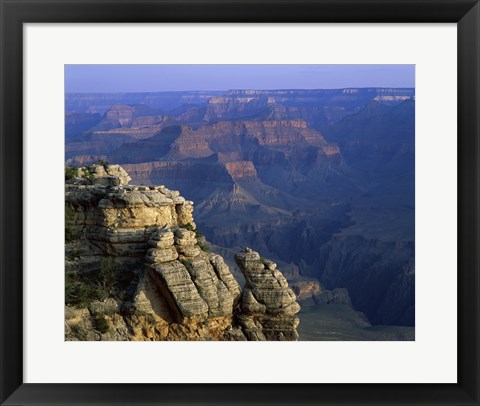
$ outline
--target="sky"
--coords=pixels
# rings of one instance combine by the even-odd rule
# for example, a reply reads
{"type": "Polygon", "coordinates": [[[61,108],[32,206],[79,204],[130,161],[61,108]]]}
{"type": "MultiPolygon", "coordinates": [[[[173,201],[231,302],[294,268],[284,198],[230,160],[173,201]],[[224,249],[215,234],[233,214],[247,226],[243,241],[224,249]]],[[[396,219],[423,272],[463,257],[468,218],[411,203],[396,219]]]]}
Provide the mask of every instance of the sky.
{"type": "Polygon", "coordinates": [[[147,92],[201,90],[259,89],[330,89],[352,87],[415,87],[415,65],[207,65],[65,65],[65,89],[66,93],[113,92],[147,92]]]}

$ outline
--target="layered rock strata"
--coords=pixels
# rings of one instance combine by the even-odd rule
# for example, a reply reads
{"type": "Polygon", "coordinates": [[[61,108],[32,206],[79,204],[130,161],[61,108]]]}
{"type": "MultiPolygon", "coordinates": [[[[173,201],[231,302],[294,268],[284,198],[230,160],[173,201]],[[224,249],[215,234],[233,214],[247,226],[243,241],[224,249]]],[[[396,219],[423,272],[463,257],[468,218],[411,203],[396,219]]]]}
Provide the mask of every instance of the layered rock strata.
{"type": "Polygon", "coordinates": [[[175,312],[176,321],[194,320],[202,322],[211,317],[228,317],[232,315],[233,308],[240,294],[240,287],[231,274],[221,257],[203,252],[197,245],[197,240],[193,231],[177,228],[172,231],[167,226],[152,233],[149,243],[151,247],[147,252],[146,260],[148,264],[147,269],[150,277],[164,293],[175,312]]]}
{"type": "Polygon", "coordinates": [[[242,293],[240,311],[237,317],[248,340],[261,341],[269,340],[284,341],[298,340],[298,334],[296,330],[300,320],[295,315],[300,311],[300,307],[296,300],[294,292],[290,289],[286,280],[280,271],[276,269],[276,264],[269,260],[263,259],[257,252],[247,249],[235,255],[235,260],[246,279],[246,285],[242,293]]]}
{"type": "Polygon", "coordinates": [[[273,263],[267,262],[263,271],[255,275],[249,258],[260,259],[257,253],[238,253],[248,282],[244,294],[221,255],[209,253],[205,239],[198,233],[193,217],[193,203],[184,199],[179,193],[162,186],[128,186],[129,176],[121,167],[107,164],[76,169],[75,175],[66,184],[65,202],[68,215],[66,219],[66,275],[78,280],[92,280],[96,289],[109,290],[106,299],[93,299],[82,305],[66,305],[66,340],[293,340],[298,338],[295,328],[299,320],[293,316],[299,309],[295,296],[273,263]],[[102,276],[107,268],[114,271],[113,287],[108,288],[102,276]]]}
{"type": "Polygon", "coordinates": [[[290,281],[290,286],[295,294],[299,303],[303,306],[312,306],[324,304],[340,304],[350,306],[352,305],[347,289],[343,288],[336,288],[332,290],[328,290],[321,286],[319,280],[299,278],[293,281],[290,281]]]}

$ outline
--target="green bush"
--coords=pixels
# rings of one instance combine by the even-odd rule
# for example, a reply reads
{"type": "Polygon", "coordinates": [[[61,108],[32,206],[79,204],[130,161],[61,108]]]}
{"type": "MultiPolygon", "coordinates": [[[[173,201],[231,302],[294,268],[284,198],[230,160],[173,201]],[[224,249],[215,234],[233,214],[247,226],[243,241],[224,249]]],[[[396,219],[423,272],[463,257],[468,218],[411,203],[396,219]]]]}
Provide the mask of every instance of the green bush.
{"type": "Polygon", "coordinates": [[[203,237],[203,236],[197,228],[194,229],[192,224],[190,223],[189,223],[181,226],[181,227],[190,231],[194,231],[197,239],[203,237]]]}
{"type": "Polygon", "coordinates": [[[78,247],[74,247],[74,249],[73,247],[70,253],[70,258],[72,259],[76,259],[80,257],[79,252],[79,251],[78,247]]]}
{"type": "Polygon", "coordinates": [[[116,270],[112,257],[101,259],[100,268],[97,272],[79,273],[66,273],[65,278],[65,301],[66,305],[70,305],[81,308],[87,307],[94,300],[103,301],[114,294],[116,270]]]}
{"type": "Polygon", "coordinates": [[[94,175],[93,168],[88,166],[83,168],[83,178],[87,180],[90,184],[93,184],[95,178],[94,175]]]}
{"type": "Polygon", "coordinates": [[[75,233],[72,224],[74,221],[75,215],[75,211],[72,205],[68,203],[65,203],[65,241],[67,242],[72,241],[75,237],[75,233]]]}
{"type": "Polygon", "coordinates": [[[113,292],[115,282],[116,268],[112,257],[101,258],[100,269],[97,281],[101,289],[109,295],[113,292]]]}
{"type": "Polygon", "coordinates": [[[187,270],[191,270],[192,268],[192,262],[189,260],[184,259],[180,259],[180,262],[184,265],[187,270]]]}
{"type": "Polygon", "coordinates": [[[81,308],[87,307],[91,302],[94,298],[92,287],[87,283],[82,280],[77,274],[67,273],[65,279],[65,304],[70,305],[81,308]]]}
{"type": "Polygon", "coordinates": [[[207,328],[208,329],[210,325],[210,319],[208,318],[202,322],[203,326],[207,328]]]}
{"type": "Polygon", "coordinates": [[[85,330],[78,325],[79,324],[75,324],[71,326],[72,335],[73,334],[78,340],[83,341],[85,341],[87,338],[85,330]]]}
{"type": "Polygon", "coordinates": [[[94,318],[93,322],[94,328],[102,334],[106,333],[108,332],[110,328],[108,323],[103,314],[101,315],[96,315],[94,318]]]}
{"type": "Polygon", "coordinates": [[[181,227],[190,231],[191,231],[195,230],[193,229],[193,225],[191,223],[185,224],[181,227]]]}
{"type": "Polygon", "coordinates": [[[78,168],[76,167],[69,166],[65,166],[65,181],[67,181],[73,179],[78,176],[78,168]]]}
{"type": "Polygon", "coordinates": [[[65,276],[65,303],[68,305],[72,304],[76,301],[77,295],[77,285],[75,279],[71,273],[66,273],[65,276]]]}
{"type": "Polygon", "coordinates": [[[198,245],[203,251],[208,252],[210,250],[210,246],[207,244],[203,242],[198,242],[198,245]]]}

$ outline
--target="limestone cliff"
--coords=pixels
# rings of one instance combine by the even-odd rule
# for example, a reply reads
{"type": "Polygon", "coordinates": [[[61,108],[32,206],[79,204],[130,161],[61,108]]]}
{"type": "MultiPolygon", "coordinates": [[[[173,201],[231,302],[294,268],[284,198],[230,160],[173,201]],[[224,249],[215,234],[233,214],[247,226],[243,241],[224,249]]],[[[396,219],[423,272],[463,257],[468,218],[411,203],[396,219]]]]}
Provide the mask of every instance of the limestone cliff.
{"type": "Polygon", "coordinates": [[[184,199],[177,191],[172,191],[163,186],[128,186],[129,176],[120,166],[103,163],[81,168],[69,168],[66,172],[65,200],[66,208],[66,260],[66,294],[65,335],[67,340],[295,340],[298,320],[294,315],[299,309],[295,296],[279,271],[270,263],[257,270],[246,257],[253,256],[260,258],[257,253],[238,253],[239,263],[248,283],[243,292],[222,257],[211,253],[205,239],[197,230],[193,217],[193,203],[184,199]],[[251,304],[258,299],[258,306],[254,309],[251,304]]]}

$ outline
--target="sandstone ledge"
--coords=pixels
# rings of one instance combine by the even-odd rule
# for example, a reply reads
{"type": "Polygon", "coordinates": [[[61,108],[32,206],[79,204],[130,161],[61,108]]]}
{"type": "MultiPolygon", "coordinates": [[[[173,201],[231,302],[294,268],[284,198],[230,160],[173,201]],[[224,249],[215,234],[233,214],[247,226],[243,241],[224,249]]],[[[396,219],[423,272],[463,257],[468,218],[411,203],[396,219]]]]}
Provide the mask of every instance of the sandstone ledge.
{"type": "Polygon", "coordinates": [[[66,223],[69,233],[66,243],[66,271],[71,274],[97,276],[107,265],[115,271],[115,287],[106,301],[93,301],[87,309],[66,308],[66,340],[297,340],[298,319],[295,315],[300,309],[293,292],[274,262],[262,259],[259,254],[248,249],[236,255],[236,260],[247,281],[243,292],[221,255],[203,252],[205,239],[198,235],[193,217],[193,203],[183,198],[178,191],[173,191],[163,186],[128,185],[129,175],[119,166],[106,167],[97,165],[87,171],[77,170],[78,176],[65,185],[66,223]]]}

